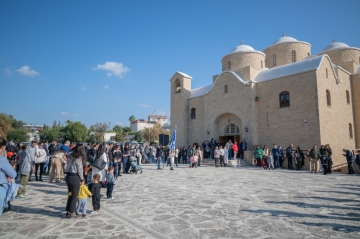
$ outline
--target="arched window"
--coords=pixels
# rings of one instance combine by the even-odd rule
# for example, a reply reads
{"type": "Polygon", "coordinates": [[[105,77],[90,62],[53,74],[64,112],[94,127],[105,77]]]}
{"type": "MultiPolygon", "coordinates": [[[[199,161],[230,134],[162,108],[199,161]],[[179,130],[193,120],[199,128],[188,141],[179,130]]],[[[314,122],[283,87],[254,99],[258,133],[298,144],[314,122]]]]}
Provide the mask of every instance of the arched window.
{"type": "Polygon", "coordinates": [[[225,85],[224,88],[224,93],[227,94],[228,92],[228,85],[225,85]]]}
{"type": "Polygon", "coordinates": [[[292,62],[296,62],[296,52],[294,49],[291,54],[292,54],[292,62]]]}
{"type": "Polygon", "coordinates": [[[276,54],[273,54],[273,66],[276,66],[277,65],[276,54]]]}
{"type": "Polygon", "coordinates": [[[225,128],[225,134],[237,134],[239,133],[239,129],[238,126],[237,126],[234,124],[228,124],[225,128]]]}
{"type": "Polygon", "coordinates": [[[181,87],[180,81],[181,80],[177,79],[175,81],[175,93],[180,93],[181,87]]]}
{"type": "Polygon", "coordinates": [[[331,106],[331,95],[329,90],[326,90],[326,95],[327,105],[330,106],[331,106]]]}
{"type": "Polygon", "coordinates": [[[193,108],[191,110],[191,119],[196,119],[196,110],[197,109],[193,108]]]}
{"type": "Polygon", "coordinates": [[[261,59],[261,69],[263,69],[263,61],[261,59]]]}
{"type": "Polygon", "coordinates": [[[328,69],[326,67],[326,77],[328,80],[328,69]]]}
{"type": "Polygon", "coordinates": [[[348,90],[346,90],[346,96],[347,104],[350,104],[350,94],[348,90]]]}
{"type": "Polygon", "coordinates": [[[353,134],[352,125],[353,124],[349,123],[349,137],[352,138],[353,138],[353,134]]]}
{"type": "Polygon", "coordinates": [[[288,91],[283,91],[285,92],[281,92],[279,96],[280,106],[281,107],[289,107],[290,105],[290,96],[288,91]]]}
{"type": "Polygon", "coordinates": [[[228,65],[228,70],[232,69],[231,68],[231,62],[229,60],[228,65]]]}

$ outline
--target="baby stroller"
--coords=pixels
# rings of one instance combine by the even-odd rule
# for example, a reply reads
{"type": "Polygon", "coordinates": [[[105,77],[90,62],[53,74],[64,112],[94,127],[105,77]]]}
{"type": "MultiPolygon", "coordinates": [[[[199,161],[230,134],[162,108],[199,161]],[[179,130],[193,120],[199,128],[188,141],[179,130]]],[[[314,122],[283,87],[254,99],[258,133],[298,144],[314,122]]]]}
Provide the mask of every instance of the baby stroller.
{"type": "Polygon", "coordinates": [[[138,172],[142,173],[142,169],[141,168],[137,163],[137,158],[133,156],[131,156],[130,159],[130,171],[134,173],[135,173],[135,176],[138,172]]]}

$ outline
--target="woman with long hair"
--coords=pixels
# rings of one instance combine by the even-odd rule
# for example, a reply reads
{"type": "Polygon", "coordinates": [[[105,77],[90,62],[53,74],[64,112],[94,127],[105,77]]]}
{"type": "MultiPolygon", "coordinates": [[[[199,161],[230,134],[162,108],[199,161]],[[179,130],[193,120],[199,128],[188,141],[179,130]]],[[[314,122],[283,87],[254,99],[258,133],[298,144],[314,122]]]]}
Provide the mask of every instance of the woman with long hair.
{"type": "Polygon", "coordinates": [[[300,147],[298,145],[295,153],[295,160],[297,168],[297,170],[300,170],[303,165],[304,157],[304,155],[300,147]]]}
{"type": "Polygon", "coordinates": [[[128,160],[129,162],[130,153],[129,144],[126,144],[122,152],[122,156],[123,168],[123,173],[124,173],[128,174],[129,172],[128,173],[129,169],[129,167],[128,160]]]}
{"type": "Polygon", "coordinates": [[[84,181],[83,172],[87,162],[86,152],[85,147],[81,144],[77,144],[73,149],[68,158],[66,167],[65,171],[66,175],[65,179],[68,187],[68,198],[66,206],[66,217],[70,218],[73,217],[76,211],[76,205],[79,193],[81,181],[84,181]]]}
{"type": "Polygon", "coordinates": [[[36,181],[43,181],[42,176],[44,167],[46,160],[46,152],[44,149],[44,143],[40,143],[39,146],[38,150],[36,151],[35,160],[35,175],[36,181]],[[40,166],[40,176],[38,179],[38,172],[40,166]]]}
{"type": "Polygon", "coordinates": [[[96,152],[96,157],[94,158],[99,159],[97,158],[101,159],[107,163],[104,169],[102,169],[102,170],[95,167],[92,167],[92,175],[99,174],[100,176],[100,180],[98,181],[102,183],[103,179],[104,181],[106,176],[106,171],[108,167],[108,159],[106,151],[106,148],[104,144],[100,144],[96,152]]]}

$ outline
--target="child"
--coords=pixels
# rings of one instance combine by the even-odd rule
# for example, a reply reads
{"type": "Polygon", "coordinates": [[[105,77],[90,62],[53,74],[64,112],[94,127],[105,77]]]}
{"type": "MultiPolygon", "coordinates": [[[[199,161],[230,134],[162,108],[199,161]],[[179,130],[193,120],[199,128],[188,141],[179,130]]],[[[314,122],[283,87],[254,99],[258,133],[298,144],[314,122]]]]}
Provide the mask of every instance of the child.
{"type": "Polygon", "coordinates": [[[224,150],[224,154],[223,158],[224,164],[224,166],[225,168],[228,163],[228,156],[229,152],[226,148],[225,146],[224,150]]]}
{"type": "Polygon", "coordinates": [[[94,174],[92,178],[92,182],[90,185],[90,191],[92,194],[92,199],[93,211],[89,214],[98,214],[100,211],[100,196],[101,184],[99,183],[100,177],[100,175],[98,174],[94,174]]]}
{"type": "Polygon", "coordinates": [[[88,165],[87,165],[84,171],[84,178],[85,180],[84,184],[87,185],[88,185],[89,181],[90,181],[91,181],[91,170],[92,168],[90,164],[88,165]],[[89,179],[89,173],[90,175],[90,180],[89,179]]]}
{"type": "Polygon", "coordinates": [[[274,159],[272,155],[272,152],[270,151],[267,157],[268,169],[270,170],[272,166],[273,170],[275,169],[274,166],[274,159]]]}
{"type": "Polygon", "coordinates": [[[91,197],[92,195],[92,194],[88,189],[86,185],[85,186],[84,181],[81,181],[81,183],[78,198],[78,203],[76,209],[76,215],[79,215],[80,210],[82,213],[82,217],[86,217],[87,203],[87,196],[91,197]]]}
{"type": "Polygon", "coordinates": [[[194,152],[193,157],[192,168],[195,168],[193,167],[197,168],[198,157],[194,152]]]}
{"type": "Polygon", "coordinates": [[[192,168],[192,166],[194,162],[194,157],[192,154],[189,158],[189,168],[192,168]]]}
{"type": "Polygon", "coordinates": [[[328,167],[328,160],[329,162],[328,156],[328,152],[326,151],[322,153],[325,153],[320,157],[320,161],[323,167],[324,171],[324,173],[322,174],[327,175],[328,167]]]}
{"type": "Polygon", "coordinates": [[[107,188],[107,193],[106,191],[107,197],[107,199],[114,199],[114,197],[112,197],[113,188],[115,184],[114,171],[114,167],[110,166],[108,170],[108,172],[106,176],[107,188]]]}

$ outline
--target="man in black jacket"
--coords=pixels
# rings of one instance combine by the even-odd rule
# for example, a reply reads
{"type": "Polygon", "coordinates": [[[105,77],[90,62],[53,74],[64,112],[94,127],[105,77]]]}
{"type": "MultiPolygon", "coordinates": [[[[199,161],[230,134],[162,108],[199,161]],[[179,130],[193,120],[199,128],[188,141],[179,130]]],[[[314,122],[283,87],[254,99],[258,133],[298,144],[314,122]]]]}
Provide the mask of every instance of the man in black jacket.
{"type": "Polygon", "coordinates": [[[355,159],[352,152],[350,150],[344,149],[343,148],[343,152],[345,152],[345,154],[342,154],[346,157],[348,165],[348,173],[346,174],[355,174],[355,170],[353,166],[354,161],[355,159]]]}
{"type": "Polygon", "coordinates": [[[162,157],[163,159],[164,154],[164,150],[162,145],[161,145],[157,147],[156,154],[158,168],[156,169],[161,169],[162,157]]]}

